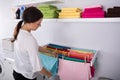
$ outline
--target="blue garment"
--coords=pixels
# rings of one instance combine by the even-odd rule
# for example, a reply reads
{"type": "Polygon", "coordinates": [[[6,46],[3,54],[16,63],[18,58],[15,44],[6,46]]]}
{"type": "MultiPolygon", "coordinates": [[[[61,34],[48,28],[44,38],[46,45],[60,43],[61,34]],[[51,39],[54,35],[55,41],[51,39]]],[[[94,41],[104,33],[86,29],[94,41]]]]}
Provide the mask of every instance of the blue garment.
{"type": "Polygon", "coordinates": [[[40,53],[39,56],[41,60],[43,66],[54,75],[56,75],[58,70],[58,58],[52,57],[47,55],[43,53],[40,53]]]}

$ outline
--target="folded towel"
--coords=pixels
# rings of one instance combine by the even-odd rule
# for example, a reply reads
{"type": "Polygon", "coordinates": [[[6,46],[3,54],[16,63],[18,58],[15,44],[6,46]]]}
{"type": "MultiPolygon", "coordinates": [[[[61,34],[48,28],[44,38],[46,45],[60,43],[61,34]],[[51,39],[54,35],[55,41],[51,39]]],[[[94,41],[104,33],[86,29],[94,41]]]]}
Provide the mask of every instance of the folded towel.
{"type": "Polygon", "coordinates": [[[79,8],[63,8],[62,7],[61,12],[78,12],[83,11],[79,8]]]}
{"type": "Polygon", "coordinates": [[[57,8],[37,8],[42,11],[53,10],[57,10],[57,8]]]}
{"type": "Polygon", "coordinates": [[[44,18],[48,19],[49,18],[58,18],[58,16],[54,15],[44,15],[44,18]]]}
{"type": "Polygon", "coordinates": [[[100,8],[86,8],[85,7],[84,12],[90,12],[88,13],[97,12],[104,11],[100,8]]]}
{"type": "Polygon", "coordinates": [[[98,5],[90,7],[85,7],[84,10],[84,12],[90,12],[88,13],[93,12],[97,12],[104,11],[102,9],[102,5],[98,5]]]}
{"type": "Polygon", "coordinates": [[[108,8],[107,11],[107,13],[112,14],[120,14],[120,8],[108,8]]]}
{"type": "Polygon", "coordinates": [[[61,12],[60,11],[59,16],[80,16],[80,12],[70,12],[72,13],[68,12],[61,12]]]}
{"type": "Polygon", "coordinates": [[[80,16],[59,16],[59,18],[80,18],[80,16]]]}
{"type": "Polygon", "coordinates": [[[87,8],[102,8],[103,6],[99,4],[100,5],[95,5],[88,7],[84,7],[87,8]]]}
{"type": "Polygon", "coordinates": [[[114,8],[120,9],[120,6],[114,6],[114,8]]]}
{"type": "Polygon", "coordinates": [[[120,14],[112,14],[108,13],[107,12],[106,17],[120,17],[120,14]]]}
{"type": "Polygon", "coordinates": [[[51,13],[52,14],[57,13],[57,11],[52,9],[50,10],[42,10],[40,11],[44,14],[47,13],[51,13]]]}
{"type": "Polygon", "coordinates": [[[46,13],[42,15],[47,16],[58,16],[58,14],[56,13],[52,14],[50,13],[46,13]]]}
{"type": "Polygon", "coordinates": [[[82,14],[82,18],[104,18],[105,17],[105,13],[106,12],[103,11],[99,12],[87,13],[83,12],[82,14]]]}

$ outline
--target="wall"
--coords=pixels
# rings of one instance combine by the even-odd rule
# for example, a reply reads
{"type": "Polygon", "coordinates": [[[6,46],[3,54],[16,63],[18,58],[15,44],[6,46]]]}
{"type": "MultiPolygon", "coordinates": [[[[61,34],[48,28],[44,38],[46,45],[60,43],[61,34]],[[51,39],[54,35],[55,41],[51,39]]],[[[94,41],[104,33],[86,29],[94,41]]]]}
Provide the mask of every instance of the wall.
{"type": "MultiPolygon", "coordinates": [[[[120,66],[119,62],[120,54],[119,55],[120,49],[120,45],[119,40],[120,42],[120,35],[119,37],[120,31],[120,23],[113,23],[109,22],[101,23],[93,23],[75,22],[67,22],[65,23],[59,23],[59,25],[55,24],[53,24],[57,26],[52,26],[50,30],[52,31],[49,33],[54,33],[52,34],[51,35],[52,39],[51,42],[58,44],[75,47],[85,48],[92,49],[96,49],[100,51],[98,57],[98,67],[96,73],[95,78],[93,78],[93,80],[97,80],[101,76],[110,78],[116,80],[120,80],[120,72],[119,68],[120,66]]],[[[102,0],[81,0],[77,1],[73,0],[65,0],[65,3],[61,4],[54,4],[59,7],[57,8],[68,7],[78,7],[83,9],[83,8],[100,4],[103,5],[103,9],[106,11],[108,7],[119,6],[120,6],[120,1],[118,0],[108,0],[110,1],[102,0]]]]}
{"type": "Polygon", "coordinates": [[[119,37],[120,31],[120,23],[96,23],[92,22],[94,23],[62,23],[56,27],[52,27],[50,33],[52,33],[54,34],[51,34],[52,38],[51,42],[54,43],[69,46],[81,48],[94,49],[98,50],[100,51],[98,57],[98,66],[96,72],[95,78],[92,80],[97,80],[98,77],[102,76],[114,79],[115,80],[119,80],[120,78],[120,72],[119,68],[120,66],[119,62],[120,54],[119,55],[120,49],[119,50],[120,46],[119,40],[120,42],[120,35],[119,37]]]}
{"type": "MultiPolygon", "coordinates": [[[[96,49],[100,51],[98,57],[98,67],[94,80],[97,80],[98,77],[102,76],[111,78],[115,80],[120,80],[120,69],[119,71],[120,64],[118,64],[119,62],[120,54],[119,56],[120,48],[119,50],[120,46],[119,40],[120,42],[120,35],[119,37],[120,31],[120,23],[96,23],[74,22],[65,22],[67,23],[47,21],[42,23],[42,27],[35,32],[33,32],[34,35],[37,39],[40,45],[43,45],[50,42],[59,44],[64,45],[75,47],[85,48],[96,49]]],[[[16,25],[17,21],[14,20],[12,15],[13,15],[11,11],[13,1],[9,0],[4,0],[0,5],[0,39],[10,37],[12,37],[12,33],[15,25],[16,25]]],[[[57,4],[53,4],[58,6],[58,8],[65,7],[78,7],[82,8],[86,7],[91,6],[94,4],[99,4],[99,3],[103,5],[105,10],[106,10],[107,7],[113,7],[114,5],[118,6],[120,5],[120,1],[118,0],[108,0],[110,1],[104,0],[81,0],[77,1],[73,0],[65,0],[65,3],[57,4]]]]}
{"type": "Polygon", "coordinates": [[[14,18],[10,15],[12,15],[12,9],[11,11],[12,5],[13,2],[10,0],[5,0],[1,2],[0,3],[0,47],[1,45],[1,39],[6,38],[7,36],[7,38],[12,36],[13,30],[13,29],[15,25],[12,25],[15,23],[11,20],[14,18]]]}

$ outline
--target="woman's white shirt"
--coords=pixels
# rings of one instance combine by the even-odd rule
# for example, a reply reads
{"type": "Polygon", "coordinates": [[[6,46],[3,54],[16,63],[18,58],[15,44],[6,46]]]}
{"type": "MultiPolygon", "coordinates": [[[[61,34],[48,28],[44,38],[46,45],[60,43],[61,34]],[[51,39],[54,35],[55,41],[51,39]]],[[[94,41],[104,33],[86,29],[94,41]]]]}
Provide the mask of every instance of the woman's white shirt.
{"type": "Polygon", "coordinates": [[[43,67],[40,59],[38,56],[39,52],[38,50],[39,46],[38,46],[37,42],[30,32],[20,29],[17,39],[14,44],[15,59],[14,70],[19,73],[20,73],[25,77],[31,79],[36,78],[40,72],[43,67]]]}

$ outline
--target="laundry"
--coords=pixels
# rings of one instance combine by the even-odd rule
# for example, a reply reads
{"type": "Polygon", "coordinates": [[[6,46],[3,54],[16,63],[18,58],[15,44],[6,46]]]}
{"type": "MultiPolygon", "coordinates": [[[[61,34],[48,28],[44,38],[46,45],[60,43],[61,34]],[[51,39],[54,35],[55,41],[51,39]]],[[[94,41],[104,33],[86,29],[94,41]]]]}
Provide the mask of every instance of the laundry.
{"type": "Polygon", "coordinates": [[[60,13],[59,14],[59,18],[80,18],[81,16],[82,9],[78,8],[62,8],[60,13]]]}
{"type": "Polygon", "coordinates": [[[82,18],[104,18],[105,16],[105,11],[103,9],[102,5],[100,6],[88,7],[84,9],[84,12],[82,12],[82,18]]]}
{"type": "Polygon", "coordinates": [[[62,12],[80,12],[82,10],[79,8],[62,8],[62,10],[61,8],[62,12]]]}
{"type": "Polygon", "coordinates": [[[57,73],[58,67],[58,58],[53,57],[43,54],[45,53],[40,53],[39,56],[41,60],[44,67],[48,70],[54,75],[58,74],[57,73]]]}
{"type": "Polygon", "coordinates": [[[99,12],[97,12],[89,13],[85,12],[87,13],[83,12],[82,14],[82,18],[104,18],[105,16],[105,12],[103,11],[99,12]]]}
{"type": "Polygon", "coordinates": [[[59,60],[58,75],[59,75],[61,80],[89,80],[91,78],[90,65],[89,63],[83,63],[66,60],[60,59],[59,60]]]}
{"type": "Polygon", "coordinates": [[[67,14],[69,13],[67,12],[63,12],[65,13],[59,13],[60,16],[80,16],[80,12],[75,12],[67,14]]]}
{"type": "Polygon", "coordinates": [[[86,7],[84,10],[85,13],[95,12],[99,12],[102,11],[102,7],[103,9],[102,5],[95,5],[97,6],[90,7],[86,7]]]}
{"type": "Polygon", "coordinates": [[[88,54],[93,54],[95,53],[83,50],[77,50],[72,49],[68,50],[71,51],[79,53],[82,53],[85,54],[83,53],[88,54]]]}
{"type": "Polygon", "coordinates": [[[80,16],[59,16],[59,18],[80,18],[80,16]]]}
{"type": "Polygon", "coordinates": [[[52,5],[44,4],[39,5],[37,6],[39,10],[43,13],[45,19],[46,18],[58,18],[58,13],[57,12],[58,10],[56,6],[52,5]]]}
{"type": "Polygon", "coordinates": [[[48,9],[58,8],[56,6],[48,4],[41,4],[36,7],[41,8],[50,8],[48,9]]]}
{"type": "Polygon", "coordinates": [[[115,6],[112,8],[108,8],[107,11],[106,17],[120,17],[120,6],[115,6]]]}
{"type": "Polygon", "coordinates": [[[90,62],[92,60],[93,56],[93,54],[85,54],[84,52],[84,54],[72,51],[71,50],[68,54],[69,57],[74,58],[85,60],[85,61],[90,62]]]}
{"type": "Polygon", "coordinates": [[[72,61],[81,62],[85,62],[85,60],[73,58],[68,57],[64,56],[66,57],[63,57],[63,59],[72,61]]]}

